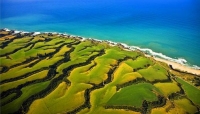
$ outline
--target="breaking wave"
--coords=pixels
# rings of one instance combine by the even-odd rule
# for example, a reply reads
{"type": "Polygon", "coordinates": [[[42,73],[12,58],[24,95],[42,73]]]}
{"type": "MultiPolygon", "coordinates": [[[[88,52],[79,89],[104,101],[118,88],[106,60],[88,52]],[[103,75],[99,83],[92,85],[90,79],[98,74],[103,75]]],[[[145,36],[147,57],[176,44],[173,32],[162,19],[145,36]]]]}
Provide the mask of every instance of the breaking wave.
{"type": "MultiPolygon", "coordinates": [[[[118,45],[118,44],[122,45],[125,49],[132,50],[139,50],[143,52],[148,55],[159,58],[167,60],[181,64],[195,69],[200,69],[200,67],[196,65],[190,65],[187,61],[186,59],[182,58],[172,58],[168,56],[163,54],[163,53],[154,52],[152,49],[146,48],[141,48],[137,46],[128,46],[127,44],[123,43],[119,43],[107,40],[104,41],[108,42],[110,45],[114,46],[112,45],[118,45]]],[[[65,33],[49,32],[43,32],[45,33],[49,33],[61,35],[68,36],[77,37],[81,38],[82,41],[88,39],[94,40],[97,41],[101,42],[104,40],[101,40],[93,38],[87,38],[75,35],[70,34],[70,35],[65,33]]],[[[20,31],[15,30],[14,33],[18,33],[23,32],[21,33],[26,33],[28,32],[20,31]]],[[[41,32],[33,32],[33,35],[37,35],[43,33],[41,32]]],[[[4,30],[9,31],[10,31],[9,29],[5,28],[4,29],[4,30]]]]}

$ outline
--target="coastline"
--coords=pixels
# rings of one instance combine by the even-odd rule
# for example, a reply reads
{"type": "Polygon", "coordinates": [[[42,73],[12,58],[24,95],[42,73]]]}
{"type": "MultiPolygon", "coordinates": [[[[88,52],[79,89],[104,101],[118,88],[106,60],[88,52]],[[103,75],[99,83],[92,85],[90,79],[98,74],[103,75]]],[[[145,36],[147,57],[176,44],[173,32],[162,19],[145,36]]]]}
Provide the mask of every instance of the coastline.
{"type": "Polygon", "coordinates": [[[23,34],[27,34],[29,33],[34,36],[45,33],[46,34],[52,34],[60,36],[67,37],[79,38],[81,40],[79,41],[89,40],[93,40],[99,42],[105,42],[109,44],[111,46],[120,46],[125,50],[129,51],[133,51],[137,50],[141,52],[147,57],[152,57],[157,61],[159,61],[165,63],[170,66],[171,65],[173,69],[175,69],[183,72],[190,73],[195,75],[199,75],[200,77],[200,67],[195,65],[191,66],[189,66],[185,63],[187,62],[186,60],[182,58],[174,59],[165,55],[164,55],[161,53],[154,52],[153,50],[146,48],[142,48],[135,46],[128,46],[128,45],[123,43],[119,43],[107,40],[101,40],[93,38],[87,38],[75,35],[70,35],[65,33],[49,32],[27,32],[15,30],[10,30],[6,28],[2,29],[5,31],[12,31],[12,34],[18,34],[22,33],[23,34]]]}
{"type": "Polygon", "coordinates": [[[172,65],[172,68],[177,70],[182,71],[184,72],[193,74],[198,75],[200,76],[200,70],[189,67],[175,62],[167,60],[161,59],[162,58],[152,57],[157,61],[159,61],[165,63],[169,65],[172,65]]]}

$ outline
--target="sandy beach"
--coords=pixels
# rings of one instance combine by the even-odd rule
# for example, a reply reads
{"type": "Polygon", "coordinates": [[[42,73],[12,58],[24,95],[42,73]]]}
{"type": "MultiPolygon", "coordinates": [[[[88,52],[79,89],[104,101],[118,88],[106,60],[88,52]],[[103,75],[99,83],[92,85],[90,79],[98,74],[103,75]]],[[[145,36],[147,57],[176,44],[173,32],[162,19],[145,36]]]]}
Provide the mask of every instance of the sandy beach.
{"type": "Polygon", "coordinates": [[[181,64],[167,60],[166,60],[159,58],[154,57],[154,59],[158,61],[163,62],[169,65],[172,65],[173,68],[178,70],[190,73],[195,74],[200,76],[200,70],[188,67],[189,66],[185,66],[181,64]]]}

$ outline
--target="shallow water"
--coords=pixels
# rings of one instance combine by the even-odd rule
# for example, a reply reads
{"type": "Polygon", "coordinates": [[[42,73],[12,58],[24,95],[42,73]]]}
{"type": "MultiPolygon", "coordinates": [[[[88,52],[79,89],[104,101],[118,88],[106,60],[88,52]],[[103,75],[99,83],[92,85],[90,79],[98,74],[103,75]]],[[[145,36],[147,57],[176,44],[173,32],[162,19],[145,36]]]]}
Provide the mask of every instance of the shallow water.
{"type": "Polygon", "coordinates": [[[60,0],[56,1],[50,0],[7,0],[5,1],[1,1],[1,28],[7,28],[27,31],[58,32],[73,34],[79,35],[79,36],[95,38],[103,40],[109,40],[117,42],[122,42],[131,45],[138,46],[142,48],[149,48],[156,52],[166,55],[173,58],[183,58],[187,60],[189,65],[196,65],[200,66],[200,18],[199,14],[200,10],[200,0],[142,0],[133,0],[135,1],[127,0],[122,1],[106,0],[72,0],[74,1],[66,0],[60,0]]]}

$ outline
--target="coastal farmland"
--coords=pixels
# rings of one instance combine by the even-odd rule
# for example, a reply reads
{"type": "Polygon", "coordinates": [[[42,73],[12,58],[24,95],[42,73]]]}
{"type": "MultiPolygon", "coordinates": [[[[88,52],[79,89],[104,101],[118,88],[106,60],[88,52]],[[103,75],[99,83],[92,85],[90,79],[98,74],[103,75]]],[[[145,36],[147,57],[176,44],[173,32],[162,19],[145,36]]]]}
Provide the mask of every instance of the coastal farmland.
{"type": "Polygon", "coordinates": [[[199,82],[200,76],[175,70],[165,64],[154,60],[153,57],[148,57],[138,50],[131,51],[119,44],[115,45],[113,43],[106,41],[100,41],[89,39],[84,39],[80,37],[60,34],[44,33],[39,34],[8,31],[2,29],[0,32],[0,93],[1,97],[0,104],[1,114],[17,113],[40,114],[52,114],[63,113],[72,114],[76,113],[81,114],[135,114],[145,114],[186,113],[196,113],[200,112],[200,95],[199,82]]]}

